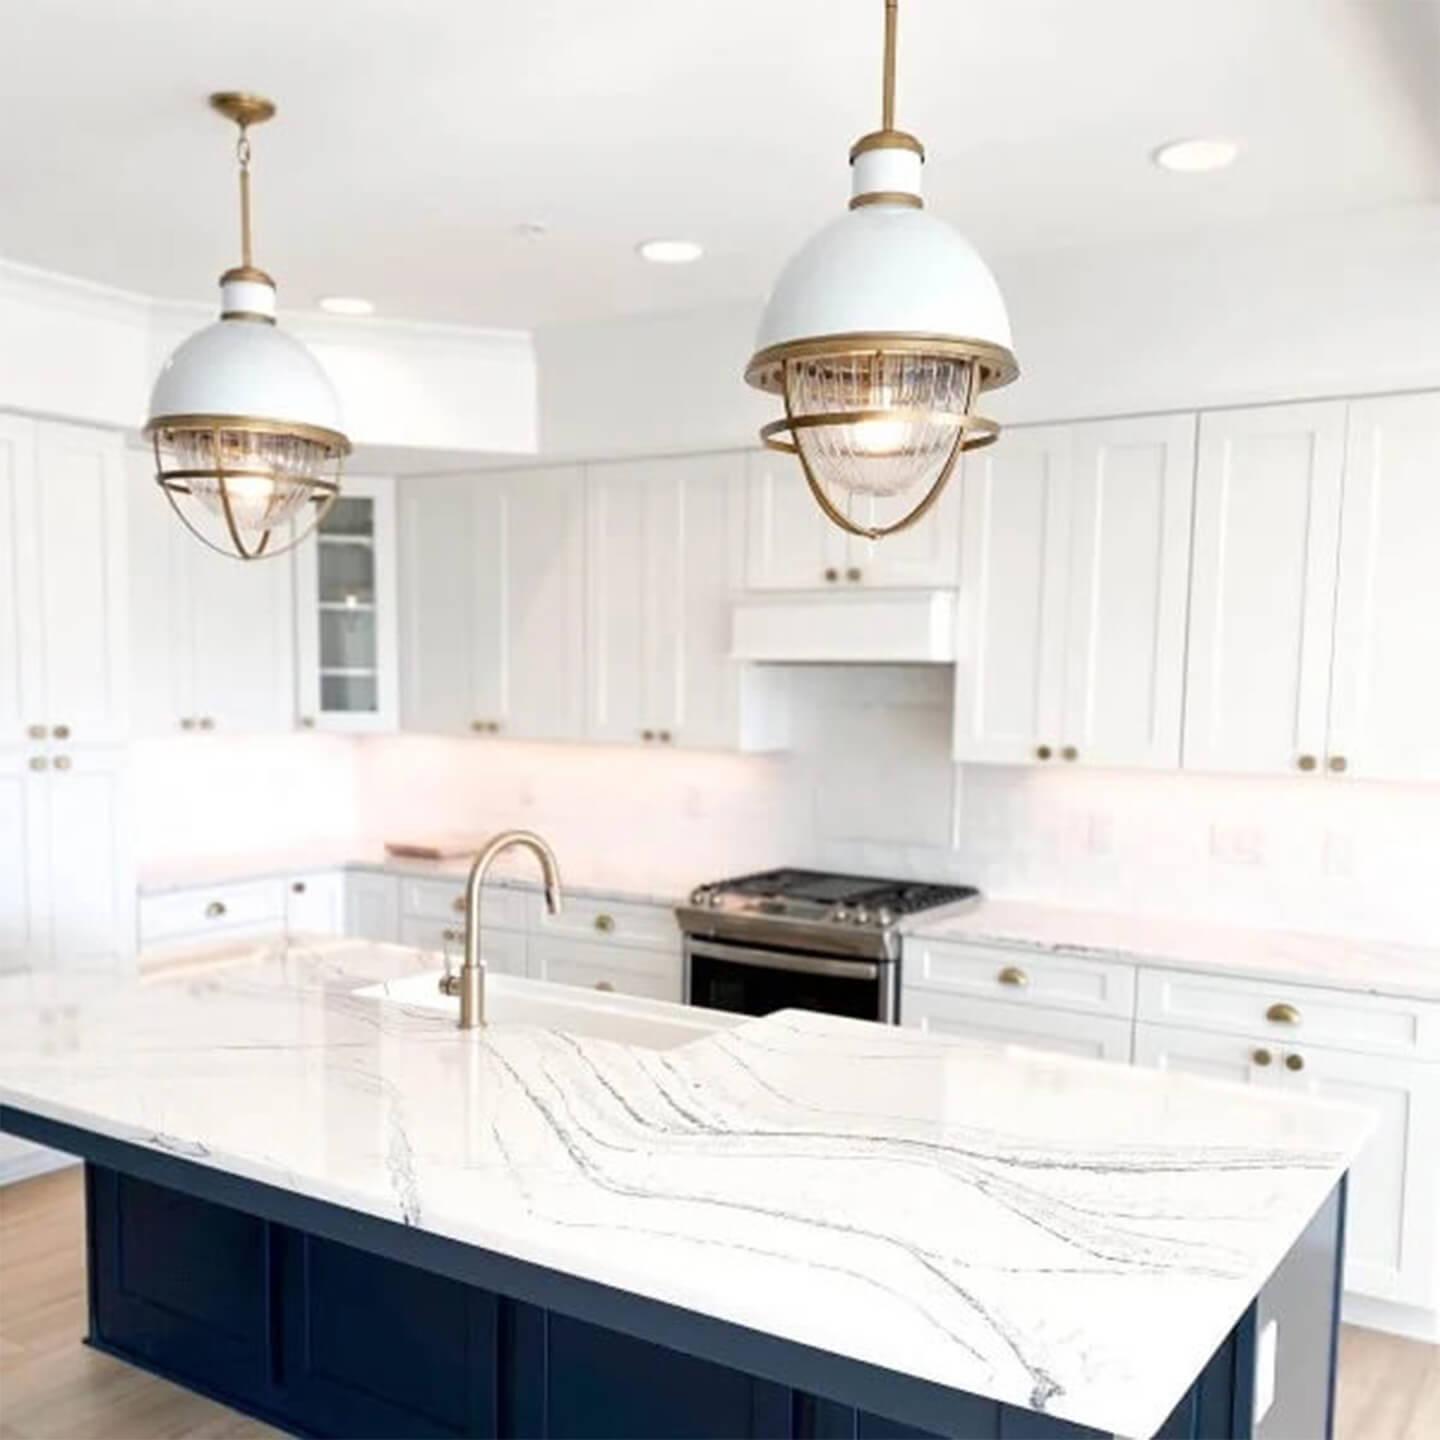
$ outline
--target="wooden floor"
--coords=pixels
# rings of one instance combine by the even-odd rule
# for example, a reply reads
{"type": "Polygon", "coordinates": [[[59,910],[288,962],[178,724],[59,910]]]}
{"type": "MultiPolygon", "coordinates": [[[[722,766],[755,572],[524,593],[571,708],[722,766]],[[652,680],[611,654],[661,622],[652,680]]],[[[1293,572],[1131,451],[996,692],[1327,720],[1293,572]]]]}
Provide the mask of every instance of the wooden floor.
{"type": "MultiPolygon", "coordinates": [[[[201,1436],[210,1440],[277,1435],[273,1429],[84,1347],[85,1303],[83,1195],[78,1167],[0,1189],[0,1440],[176,1440],[201,1436]]],[[[1440,1348],[1347,1327],[1342,1338],[1338,1440],[1436,1440],[1440,1435],[1440,1348]]]]}

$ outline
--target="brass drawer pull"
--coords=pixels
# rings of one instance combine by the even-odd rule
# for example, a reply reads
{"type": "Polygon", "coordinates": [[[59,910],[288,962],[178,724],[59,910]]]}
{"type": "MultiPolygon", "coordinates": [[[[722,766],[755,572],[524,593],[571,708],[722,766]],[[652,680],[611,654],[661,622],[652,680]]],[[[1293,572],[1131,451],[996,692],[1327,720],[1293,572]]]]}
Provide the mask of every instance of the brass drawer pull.
{"type": "Polygon", "coordinates": [[[1028,986],[1028,976],[1023,969],[1013,966],[1006,966],[999,971],[997,977],[998,982],[1004,985],[1021,988],[1028,986]]]}
{"type": "Polygon", "coordinates": [[[1258,1066],[1264,1067],[1268,1066],[1272,1063],[1273,1057],[1272,1052],[1268,1049],[1262,1047],[1254,1050],[1252,1054],[1253,1063],[1258,1066]]]}
{"type": "Polygon", "coordinates": [[[1078,760],[1078,749],[1074,746],[1068,745],[1062,748],[1061,753],[1062,759],[1068,762],[1073,762],[1078,760]]]}
{"type": "Polygon", "coordinates": [[[846,579],[853,583],[859,582],[862,578],[862,570],[856,566],[847,567],[846,574],[846,579]]]}
{"type": "Polygon", "coordinates": [[[1036,758],[1042,761],[1047,761],[1052,758],[1053,751],[1049,745],[1041,744],[1036,747],[1035,752],[1036,758]]]}
{"type": "Polygon", "coordinates": [[[64,755],[56,756],[53,762],[54,769],[61,772],[68,771],[71,767],[71,761],[69,757],[64,755]]]}
{"type": "Polygon", "coordinates": [[[227,906],[222,902],[217,900],[209,903],[205,909],[205,916],[212,919],[223,917],[227,912],[227,906]]]}
{"type": "Polygon", "coordinates": [[[305,729],[314,729],[316,725],[315,717],[306,715],[301,717],[300,722],[301,727],[305,729]]]}
{"type": "Polygon", "coordinates": [[[839,571],[834,567],[827,567],[823,572],[823,577],[826,582],[833,583],[839,580],[839,571]]]}
{"type": "Polygon", "coordinates": [[[595,916],[593,923],[596,930],[603,933],[612,933],[615,928],[615,920],[609,913],[600,913],[595,916]]]}
{"type": "Polygon", "coordinates": [[[595,981],[593,988],[597,991],[609,993],[613,993],[615,988],[612,982],[605,980],[595,981]]]}
{"type": "Polygon", "coordinates": [[[297,880],[292,883],[291,887],[292,893],[299,895],[306,893],[307,887],[306,882],[297,880]]]}
{"type": "Polygon", "coordinates": [[[1304,1069],[1304,1059],[1300,1054],[1294,1053],[1288,1053],[1285,1058],[1285,1064],[1287,1068],[1293,1072],[1298,1072],[1304,1069]]]}
{"type": "Polygon", "coordinates": [[[61,723],[54,726],[52,732],[54,738],[62,741],[70,738],[71,734],[70,727],[66,724],[61,723]]]}
{"type": "Polygon", "coordinates": [[[215,727],[215,722],[212,717],[207,716],[199,718],[199,728],[203,731],[212,731],[215,727]]]}
{"type": "Polygon", "coordinates": [[[182,717],[179,722],[180,728],[184,731],[193,731],[196,727],[196,720],[192,717],[182,717]]]}
{"type": "Polygon", "coordinates": [[[29,739],[38,741],[46,739],[48,735],[48,730],[46,726],[38,724],[32,724],[27,727],[27,735],[29,739]]]}
{"type": "Polygon", "coordinates": [[[646,742],[651,742],[656,738],[654,730],[648,729],[643,729],[640,733],[642,740],[646,742]]]}
{"type": "Polygon", "coordinates": [[[1298,768],[1304,772],[1313,772],[1317,766],[1317,761],[1315,756],[1310,754],[1303,754],[1298,757],[1297,764],[1298,768]]]}
{"type": "Polygon", "coordinates": [[[42,772],[48,768],[49,762],[47,758],[43,756],[32,756],[28,762],[29,769],[36,772],[42,772]]]}
{"type": "Polygon", "coordinates": [[[657,732],[657,738],[659,742],[667,744],[672,742],[673,737],[671,732],[667,729],[662,729],[657,732]]]}
{"type": "Polygon", "coordinates": [[[1297,1008],[1290,1004],[1282,1002],[1270,1006],[1266,1012],[1266,1019],[1273,1023],[1291,1025],[1298,1025],[1301,1021],[1301,1015],[1297,1008]]]}
{"type": "Polygon", "coordinates": [[[1327,764],[1330,771],[1337,774],[1345,773],[1348,768],[1348,760],[1342,755],[1333,755],[1328,758],[1327,764]]]}

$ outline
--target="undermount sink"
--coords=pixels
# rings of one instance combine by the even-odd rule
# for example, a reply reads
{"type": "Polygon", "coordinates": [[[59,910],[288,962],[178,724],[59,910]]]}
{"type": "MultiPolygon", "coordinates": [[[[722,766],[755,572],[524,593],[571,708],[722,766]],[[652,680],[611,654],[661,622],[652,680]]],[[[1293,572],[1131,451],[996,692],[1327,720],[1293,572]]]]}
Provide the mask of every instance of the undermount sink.
{"type": "MultiPolygon", "coordinates": [[[[487,976],[485,1002],[487,1027],[533,1026],[656,1050],[671,1049],[742,1022],[747,1017],[637,997],[600,993],[493,973],[487,976]]],[[[458,1000],[439,993],[440,970],[376,984],[357,990],[355,994],[432,1012],[458,1021],[458,1000]]]]}

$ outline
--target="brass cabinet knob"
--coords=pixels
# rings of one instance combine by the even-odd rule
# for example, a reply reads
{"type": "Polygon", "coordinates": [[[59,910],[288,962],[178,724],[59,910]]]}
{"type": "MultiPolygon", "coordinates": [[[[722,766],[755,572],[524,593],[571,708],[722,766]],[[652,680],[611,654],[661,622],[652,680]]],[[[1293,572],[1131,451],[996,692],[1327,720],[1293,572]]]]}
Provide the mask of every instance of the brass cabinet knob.
{"type": "Polygon", "coordinates": [[[1272,1062],[1273,1058],[1272,1052],[1268,1049],[1262,1047],[1255,1049],[1252,1053],[1252,1060],[1255,1065],[1263,1067],[1269,1066],[1272,1062]]]}
{"type": "Polygon", "coordinates": [[[1298,1025],[1301,1021],[1301,1015],[1297,1008],[1288,1003],[1281,1002],[1270,1006],[1266,1012],[1266,1019],[1273,1023],[1292,1025],[1298,1025]]]}
{"type": "Polygon", "coordinates": [[[48,734],[48,730],[46,726],[38,724],[32,724],[27,727],[27,735],[30,740],[43,740],[47,738],[48,734]]]}
{"type": "Polygon", "coordinates": [[[657,739],[662,743],[671,743],[673,738],[671,731],[667,729],[662,729],[657,732],[657,739]]]}
{"type": "Polygon", "coordinates": [[[1028,985],[1028,976],[1023,969],[1013,966],[1006,966],[999,971],[997,977],[999,983],[1009,986],[1023,988],[1028,985]]]}
{"type": "Polygon", "coordinates": [[[655,739],[655,732],[650,729],[643,729],[640,733],[642,740],[649,743],[655,739]]]}
{"type": "Polygon", "coordinates": [[[471,732],[478,733],[485,733],[485,722],[478,719],[473,719],[470,723],[471,732]]]}
{"type": "Polygon", "coordinates": [[[181,730],[188,731],[193,731],[196,726],[196,722],[194,718],[190,717],[182,717],[179,722],[181,730]]]}
{"type": "Polygon", "coordinates": [[[1286,1067],[1293,1072],[1298,1072],[1304,1069],[1304,1058],[1299,1054],[1293,1052],[1286,1055],[1285,1060],[1286,1067]]]}
{"type": "Polygon", "coordinates": [[[315,718],[309,715],[300,717],[300,724],[302,728],[309,729],[314,729],[316,724],[315,718]]]}
{"type": "Polygon", "coordinates": [[[845,572],[847,580],[853,583],[858,582],[862,579],[862,572],[859,566],[849,566],[845,572]]]}
{"type": "Polygon", "coordinates": [[[70,770],[72,762],[68,756],[61,755],[54,758],[53,763],[53,768],[58,771],[64,772],[70,770]]]}
{"type": "Polygon", "coordinates": [[[71,736],[71,730],[68,725],[62,723],[54,726],[52,732],[53,737],[58,740],[68,740],[71,736]]]}
{"type": "Polygon", "coordinates": [[[1342,755],[1331,755],[1328,759],[1327,763],[1330,771],[1337,774],[1345,773],[1348,768],[1348,760],[1342,755]]]}
{"type": "Polygon", "coordinates": [[[203,731],[212,731],[215,727],[215,720],[209,716],[204,716],[199,719],[198,726],[203,731]]]}
{"type": "Polygon", "coordinates": [[[1041,744],[1036,747],[1035,752],[1036,758],[1042,761],[1047,761],[1052,758],[1053,751],[1049,745],[1041,744]]]}
{"type": "Polygon", "coordinates": [[[227,912],[227,906],[222,902],[217,900],[210,902],[206,907],[205,912],[206,918],[219,918],[224,916],[227,912]]]}
{"type": "Polygon", "coordinates": [[[603,933],[612,933],[615,928],[614,917],[607,913],[600,913],[595,916],[593,923],[596,930],[603,933]]]}
{"type": "Polygon", "coordinates": [[[293,894],[302,894],[306,893],[307,887],[305,881],[297,881],[292,882],[291,889],[293,894]]]}
{"type": "Polygon", "coordinates": [[[1070,744],[1062,748],[1061,753],[1062,759],[1068,762],[1075,762],[1078,758],[1078,749],[1070,744]]]}
{"type": "Polygon", "coordinates": [[[612,982],[605,980],[596,981],[593,988],[597,991],[609,993],[613,992],[615,988],[612,982]]]}
{"type": "Polygon", "coordinates": [[[1303,754],[1298,757],[1297,764],[1298,768],[1304,772],[1313,772],[1317,766],[1317,761],[1315,756],[1310,754],[1303,754]]]}
{"type": "Polygon", "coordinates": [[[826,582],[833,583],[839,580],[839,572],[837,568],[833,567],[827,567],[823,572],[823,577],[826,582]]]}
{"type": "Polygon", "coordinates": [[[32,771],[41,772],[48,768],[49,762],[45,756],[32,756],[28,762],[28,766],[32,771]]]}

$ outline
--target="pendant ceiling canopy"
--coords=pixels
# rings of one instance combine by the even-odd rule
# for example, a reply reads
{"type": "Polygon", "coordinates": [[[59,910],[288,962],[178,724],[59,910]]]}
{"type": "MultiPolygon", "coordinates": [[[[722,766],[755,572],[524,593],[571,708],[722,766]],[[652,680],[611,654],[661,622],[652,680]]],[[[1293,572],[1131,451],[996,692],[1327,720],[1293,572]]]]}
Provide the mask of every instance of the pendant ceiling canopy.
{"type": "Polygon", "coordinates": [[[862,137],[851,150],[852,194],[848,211],[814,236],[785,266],[766,306],[746,375],[748,384],[781,397],[785,414],[759,432],[769,447],[797,454],[806,479],[825,515],[849,532],[875,538],[912,525],[937,501],[962,451],[994,441],[999,427],[975,411],[979,395],[1017,378],[1008,319],[999,287],[984,261],[961,235],[925,210],[920,183],[925,151],[918,139],[893,127],[897,0],[885,0],[884,92],[881,129],[862,137]]]}
{"type": "Polygon", "coordinates": [[[211,106],[239,127],[237,150],[240,180],[242,261],[221,277],[221,318],[190,337],[168,358],[153,387],[145,432],[154,446],[157,480],[179,517],[200,540],[221,552],[247,561],[284,553],[313,529],[339,493],[343,461],[351,446],[341,427],[337,396],[325,372],[308,349],[276,326],[276,283],[252,261],[248,129],[273,117],[274,103],[260,97],[226,92],[211,97],[211,106]]]}

